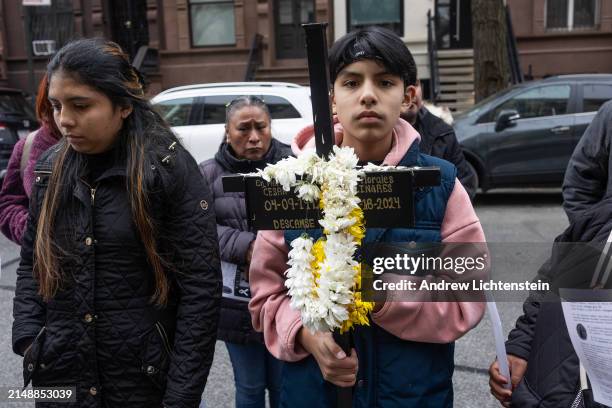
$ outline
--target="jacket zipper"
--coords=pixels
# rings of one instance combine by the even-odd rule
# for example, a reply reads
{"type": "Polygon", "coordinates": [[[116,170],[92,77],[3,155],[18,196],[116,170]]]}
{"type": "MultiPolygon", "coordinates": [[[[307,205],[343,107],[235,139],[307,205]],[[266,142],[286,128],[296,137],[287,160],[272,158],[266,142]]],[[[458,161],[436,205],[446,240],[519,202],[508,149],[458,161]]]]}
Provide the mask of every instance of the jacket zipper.
{"type": "Polygon", "coordinates": [[[93,187],[82,178],[81,177],[81,181],[88,187],[90,191],[90,196],[92,208],[94,206],[96,190],[97,190],[99,184],[97,184],[93,187]]]}
{"type": "Polygon", "coordinates": [[[97,188],[97,186],[93,188],[90,187],[90,191],[91,201],[92,208],[94,207],[95,195],[97,188]]]}

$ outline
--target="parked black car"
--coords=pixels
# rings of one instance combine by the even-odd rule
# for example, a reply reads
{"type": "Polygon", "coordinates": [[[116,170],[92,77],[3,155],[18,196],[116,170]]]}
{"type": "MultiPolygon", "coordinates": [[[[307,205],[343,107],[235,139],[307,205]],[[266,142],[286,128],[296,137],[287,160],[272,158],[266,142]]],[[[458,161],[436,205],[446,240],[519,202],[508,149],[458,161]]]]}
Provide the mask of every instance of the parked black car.
{"type": "Polygon", "coordinates": [[[37,128],[38,124],[33,107],[26,99],[22,91],[17,89],[5,88],[0,88],[0,181],[4,178],[9,159],[12,152],[13,148],[19,139],[26,137],[29,132],[37,128]]]}
{"type": "Polygon", "coordinates": [[[478,185],[484,191],[498,187],[561,186],[566,167],[576,144],[602,104],[612,98],[612,75],[602,74],[583,74],[558,76],[516,85],[489,97],[455,118],[454,128],[467,160],[478,176],[478,185]]]}

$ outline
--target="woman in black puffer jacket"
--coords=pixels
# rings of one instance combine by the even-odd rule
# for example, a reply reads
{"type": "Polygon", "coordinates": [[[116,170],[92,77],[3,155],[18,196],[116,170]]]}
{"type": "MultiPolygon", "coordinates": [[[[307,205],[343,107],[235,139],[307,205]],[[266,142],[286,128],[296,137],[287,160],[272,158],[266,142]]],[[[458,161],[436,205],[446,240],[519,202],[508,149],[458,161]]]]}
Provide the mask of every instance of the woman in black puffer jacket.
{"type": "Polygon", "coordinates": [[[194,161],[146,99],[141,78],[118,45],[99,39],[83,39],[68,44],[55,54],[48,67],[49,95],[55,120],[64,137],[59,143],[43,154],[36,167],[27,227],[23,242],[14,299],[13,350],[24,356],[24,383],[39,387],[72,387],[73,402],[37,403],[40,407],[169,408],[197,408],[213,358],[221,292],[221,278],[215,218],[210,193],[194,161]]]}
{"type": "Polygon", "coordinates": [[[271,121],[268,109],[263,101],[253,96],[245,96],[233,100],[226,109],[226,136],[214,158],[200,164],[200,170],[212,190],[217,223],[224,281],[221,315],[219,324],[218,337],[226,343],[234,371],[236,386],[236,407],[265,406],[265,389],[269,391],[271,408],[277,407],[280,384],[280,363],[266,350],[261,333],[256,332],[252,327],[248,306],[250,295],[248,283],[248,271],[256,233],[248,229],[244,193],[224,193],[222,185],[222,177],[231,174],[252,172],[291,155],[291,148],[271,137],[271,121]]]}

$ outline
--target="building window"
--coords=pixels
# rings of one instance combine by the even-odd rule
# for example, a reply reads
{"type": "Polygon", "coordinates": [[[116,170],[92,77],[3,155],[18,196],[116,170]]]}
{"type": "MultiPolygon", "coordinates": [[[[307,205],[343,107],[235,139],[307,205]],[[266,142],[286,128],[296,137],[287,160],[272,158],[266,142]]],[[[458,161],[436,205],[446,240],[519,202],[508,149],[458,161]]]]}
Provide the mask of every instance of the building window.
{"type": "Polygon", "coordinates": [[[35,56],[51,55],[74,37],[74,14],[72,0],[54,0],[50,6],[25,7],[25,12],[30,14],[29,27],[32,43],[32,51],[35,56]]]}
{"type": "Polygon", "coordinates": [[[349,31],[373,25],[385,27],[392,30],[401,37],[403,34],[403,1],[397,0],[387,0],[383,1],[377,0],[347,0],[347,12],[348,20],[347,25],[349,31]]]}
{"type": "Polygon", "coordinates": [[[190,0],[190,8],[192,43],[193,46],[204,46],[231,45],[235,44],[235,25],[234,4],[233,0],[190,0]]]}
{"type": "Polygon", "coordinates": [[[590,29],[596,26],[596,19],[598,0],[546,0],[546,25],[547,29],[560,29],[564,30],[583,29],[590,29]]]}

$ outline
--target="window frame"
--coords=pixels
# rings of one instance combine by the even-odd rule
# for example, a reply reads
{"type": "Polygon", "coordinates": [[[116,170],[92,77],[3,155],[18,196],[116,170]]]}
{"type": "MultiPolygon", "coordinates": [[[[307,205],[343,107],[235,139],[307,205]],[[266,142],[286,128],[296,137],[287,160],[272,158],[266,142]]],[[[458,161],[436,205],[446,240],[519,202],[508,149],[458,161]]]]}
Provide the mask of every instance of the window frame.
{"type": "Polygon", "coordinates": [[[589,82],[581,82],[579,85],[578,104],[577,109],[577,113],[584,114],[593,114],[597,112],[601,106],[611,100],[612,98],[606,101],[595,111],[585,111],[585,86],[608,86],[612,87],[612,82],[597,82],[593,81],[593,82],[587,81],[589,82]]]}
{"type": "Polygon", "coordinates": [[[552,0],[546,0],[544,4],[544,29],[549,32],[570,31],[582,31],[595,30],[599,29],[600,14],[601,6],[601,0],[594,0],[595,2],[594,19],[592,27],[574,27],[574,10],[575,0],[568,0],[568,6],[567,23],[565,27],[548,27],[548,2],[552,0]]]}
{"type": "Polygon", "coordinates": [[[235,0],[218,0],[199,2],[195,2],[198,0],[188,0],[187,6],[188,10],[189,35],[191,48],[212,48],[233,47],[237,46],[236,29],[236,13],[235,11],[236,7],[235,0]],[[234,22],[234,38],[233,42],[229,43],[218,44],[196,45],[194,42],[193,21],[192,16],[192,7],[195,5],[200,5],[223,4],[227,3],[231,3],[233,12],[234,22]]]}
{"type": "MultiPolygon", "coordinates": [[[[576,90],[576,84],[572,82],[553,82],[549,83],[544,83],[531,87],[526,87],[511,93],[493,106],[492,106],[473,123],[478,124],[495,124],[496,122],[495,117],[491,120],[485,120],[492,112],[496,110],[508,101],[524,93],[532,91],[541,88],[555,86],[568,86],[570,89],[566,112],[563,114],[553,116],[560,116],[575,114],[577,111],[576,90]]],[[[530,120],[540,120],[544,118],[548,118],[552,116],[539,116],[535,117],[520,117],[517,121],[530,120]]]]}
{"type": "MultiPolygon", "coordinates": [[[[403,38],[405,34],[405,29],[404,6],[404,0],[399,0],[400,9],[399,14],[400,18],[400,22],[399,24],[401,33],[398,33],[393,30],[400,38],[403,38]]],[[[351,26],[351,9],[350,5],[352,0],[346,0],[346,29],[348,33],[356,29],[351,26]]]]}
{"type": "Polygon", "coordinates": [[[180,96],[180,97],[164,99],[164,100],[156,102],[153,106],[155,108],[166,103],[170,104],[174,103],[176,106],[176,101],[186,99],[190,99],[192,100],[190,112],[187,116],[184,124],[176,125],[172,124],[169,119],[165,118],[158,109],[159,114],[170,127],[180,127],[193,126],[196,121],[203,115],[204,101],[202,97],[198,96],[180,96]]]}

